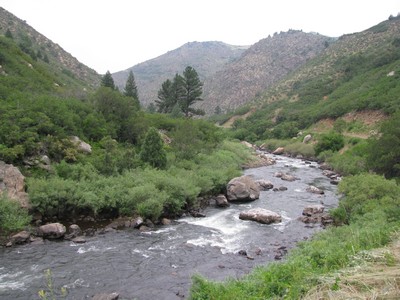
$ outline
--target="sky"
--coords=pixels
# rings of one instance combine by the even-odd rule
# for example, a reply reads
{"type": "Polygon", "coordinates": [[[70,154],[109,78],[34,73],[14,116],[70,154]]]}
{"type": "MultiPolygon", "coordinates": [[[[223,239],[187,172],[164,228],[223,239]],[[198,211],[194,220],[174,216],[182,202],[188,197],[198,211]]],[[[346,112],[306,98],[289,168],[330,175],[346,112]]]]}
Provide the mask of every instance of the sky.
{"type": "Polygon", "coordinates": [[[188,42],[219,41],[234,45],[251,45],[275,33],[292,29],[315,32],[332,37],[338,37],[342,35],[362,31],[386,19],[391,15],[396,16],[400,11],[400,0],[394,0],[268,0],[113,0],[0,0],[0,6],[9,11],[70,53],[81,62],[102,74],[108,71],[115,72],[127,69],[137,64],[159,56],[188,42]]]}

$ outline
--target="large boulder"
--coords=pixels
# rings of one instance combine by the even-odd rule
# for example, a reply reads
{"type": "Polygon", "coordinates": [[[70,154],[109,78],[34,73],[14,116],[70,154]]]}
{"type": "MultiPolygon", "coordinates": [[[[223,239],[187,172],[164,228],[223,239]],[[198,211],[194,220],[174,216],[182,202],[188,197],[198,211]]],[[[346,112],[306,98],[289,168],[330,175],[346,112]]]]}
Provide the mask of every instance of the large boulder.
{"type": "Polygon", "coordinates": [[[52,223],[44,225],[43,225],[38,228],[38,233],[39,235],[49,239],[55,239],[60,238],[64,236],[66,232],[66,227],[60,223],[52,223]]]}
{"type": "Polygon", "coordinates": [[[29,208],[30,206],[28,195],[25,191],[25,178],[19,170],[19,169],[13,166],[14,165],[7,164],[0,160],[0,195],[6,192],[7,197],[16,201],[20,204],[21,207],[25,208],[29,208]]]}
{"type": "Polygon", "coordinates": [[[240,213],[239,218],[242,220],[249,220],[258,222],[264,224],[268,224],[280,222],[282,221],[282,216],[277,213],[266,209],[260,208],[255,208],[240,213]]]}
{"type": "Polygon", "coordinates": [[[247,176],[238,177],[231,179],[227,185],[227,197],[228,201],[252,201],[258,199],[260,194],[260,190],[258,185],[256,183],[251,177],[247,176]]]}
{"type": "Polygon", "coordinates": [[[284,174],[280,177],[281,179],[282,180],[291,182],[297,180],[295,179],[299,179],[298,178],[292,175],[288,174],[284,173],[286,174],[284,174]]]}

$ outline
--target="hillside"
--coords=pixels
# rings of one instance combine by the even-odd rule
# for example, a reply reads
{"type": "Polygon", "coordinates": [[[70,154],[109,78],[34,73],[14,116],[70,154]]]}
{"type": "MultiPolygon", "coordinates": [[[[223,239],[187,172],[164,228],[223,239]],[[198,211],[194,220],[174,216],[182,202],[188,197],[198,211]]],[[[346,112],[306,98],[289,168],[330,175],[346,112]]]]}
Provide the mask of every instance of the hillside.
{"type": "Polygon", "coordinates": [[[130,70],[134,73],[136,83],[138,87],[139,97],[142,105],[146,106],[157,99],[157,93],[165,79],[171,78],[177,73],[182,73],[186,66],[191,66],[195,68],[202,80],[211,76],[230,62],[237,60],[245,50],[247,46],[234,46],[215,41],[209,42],[193,42],[187,43],[180,47],[158,57],[136,65],[126,70],[114,73],[113,76],[116,85],[122,88],[124,87],[130,70]]]}
{"type": "Polygon", "coordinates": [[[312,33],[305,33],[301,31],[290,30],[287,32],[282,32],[261,40],[252,46],[236,61],[229,64],[222,70],[218,72],[213,76],[206,79],[204,86],[204,102],[199,105],[209,113],[213,112],[215,107],[219,106],[225,111],[229,109],[234,109],[252,100],[285,76],[322,52],[335,39],[312,33]]]}
{"type": "Polygon", "coordinates": [[[381,23],[362,32],[342,36],[328,47],[319,55],[309,61],[260,95],[253,105],[253,113],[244,120],[236,123],[236,128],[241,130],[242,138],[256,132],[256,138],[265,138],[270,137],[283,138],[295,136],[299,130],[304,129],[323,119],[330,118],[334,120],[354,111],[377,110],[389,115],[399,109],[400,105],[398,96],[400,92],[399,76],[400,72],[400,18],[396,17],[381,23]]]}
{"type": "Polygon", "coordinates": [[[58,82],[68,87],[70,94],[74,89],[76,94],[82,93],[82,89],[92,89],[98,86],[100,81],[100,75],[90,68],[81,63],[74,57],[59,46],[38,32],[24,21],[18,18],[0,6],[0,35],[10,35],[17,45],[36,62],[40,64],[45,64],[52,76],[58,78],[58,82]]]}

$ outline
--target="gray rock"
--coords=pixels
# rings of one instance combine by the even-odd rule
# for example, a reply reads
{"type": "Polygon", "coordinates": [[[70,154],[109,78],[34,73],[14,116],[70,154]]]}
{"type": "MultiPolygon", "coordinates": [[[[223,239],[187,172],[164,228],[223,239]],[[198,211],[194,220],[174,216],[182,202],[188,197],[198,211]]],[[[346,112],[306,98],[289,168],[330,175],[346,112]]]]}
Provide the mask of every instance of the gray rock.
{"type": "Polygon", "coordinates": [[[119,298],[119,294],[117,293],[105,294],[107,293],[98,293],[100,294],[95,294],[92,298],[92,300],[118,300],[119,298]]]}
{"type": "Polygon", "coordinates": [[[143,225],[144,222],[142,217],[139,216],[139,217],[134,218],[131,222],[131,227],[138,228],[142,225],[143,225]]]}
{"type": "MultiPolygon", "coordinates": [[[[0,194],[1,196],[4,192],[8,198],[14,200],[19,203],[22,208],[30,208],[30,204],[29,202],[28,195],[25,191],[25,178],[19,170],[18,168],[12,165],[4,163],[3,161],[0,161],[0,194]]],[[[3,199],[0,196],[0,201],[3,199]]]]}
{"type": "Polygon", "coordinates": [[[297,178],[295,176],[288,174],[284,174],[280,177],[281,179],[282,180],[283,180],[291,182],[296,180],[297,178]]]}
{"type": "Polygon", "coordinates": [[[86,239],[84,237],[80,236],[78,237],[76,237],[72,239],[72,243],[73,242],[77,244],[79,244],[86,243],[86,239]]]}
{"type": "Polygon", "coordinates": [[[242,176],[231,179],[227,185],[227,197],[228,201],[252,201],[258,199],[260,194],[260,190],[258,186],[252,178],[248,176],[242,176]]]}
{"type": "Polygon", "coordinates": [[[38,231],[39,235],[43,236],[44,238],[51,239],[55,239],[60,238],[64,236],[66,232],[66,227],[60,223],[52,223],[44,225],[43,225],[39,227],[38,231]]]}
{"type": "Polygon", "coordinates": [[[285,150],[284,149],[283,147],[279,147],[273,151],[272,154],[279,155],[283,154],[285,150]]]}
{"type": "Polygon", "coordinates": [[[12,236],[11,239],[12,244],[22,244],[30,241],[30,233],[26,231],[22,231],[12,236]]]}
{"type": "Polygon", "coordinates": [[[308,192],[316,194],[324,194],[324,191],[314,186],[311,185],[307,187],[306,190],[308,192]]]}
{"type": "Polygon", "coordinates": [[[91,146],[87,143],[83,141],[78,137],[77,136],[73,136],[71,137],[70,138],[71,142],[75,145],[78,151],[83,153],[90,154],[92,151],[91,146]]]}
{"type": "Polygon", "coordinates": [[[316,214],[322,214],[324,211],[324,206],[322,205],[316,204],[318,205],[311,205],[304,208],[302,214],[306,216],[312,216],[316,214]]]}
{"type": "Polygon", "coordinates": [[[264,224],[268,224],[280,222],[282,221],[282,216],[277,213],[266,209],[260,208],[255,208],[247,211],[241,212],[239,216],[239,219],[244,220],[249,220],[258,222],[264,224]]]}
{"type": "Polygon", "coordinates": [[[312,140],[312,136],[310,134],[306,135],[303,139],[303,143],[308,143],[312,140]]]}
{"type": "Polygon", "coordinates": [[[219,195],[215,198],[217,208],[218,207],[229,207],[230,205],[226,197],[224,197],[226,196],[221,194],[219,195]]]}
{"type": "Polygon", "coordinates": [[[273,182],[267,181],[269,180],[260,179],[255,181],[258,186],[259,186],[260,190],[264,190],[263,191],[271,189],[274,187],[272,183],[273,182]]]}

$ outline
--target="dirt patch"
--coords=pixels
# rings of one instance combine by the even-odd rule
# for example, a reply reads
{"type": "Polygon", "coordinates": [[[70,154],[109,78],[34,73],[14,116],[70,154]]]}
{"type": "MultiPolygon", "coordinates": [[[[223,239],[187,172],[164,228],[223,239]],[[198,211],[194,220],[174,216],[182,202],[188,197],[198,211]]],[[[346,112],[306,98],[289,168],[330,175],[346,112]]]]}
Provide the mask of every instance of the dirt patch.
{"type": "Polygon", "coordinates": [[[374,125],[383,121],[387,119],[389,117],[380,111],[375,111],[367,110],[369,111],[353,112],[349,113],[342,117],[344,121],[349,122],[357,121],[361,122],[365,125],[369,126],[374,125]]]}
{"type": "Polygon", "coordinates": [[[242,115],[237,115],[232,117],[226,122],[222,125],[222,127],[227,128],[231,128],[235,120],[239,119],[243,119],[244,120],[249,116],[255,112],[255,109],[253,109],[242,115]]]}

